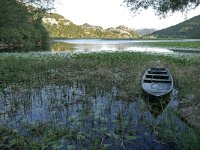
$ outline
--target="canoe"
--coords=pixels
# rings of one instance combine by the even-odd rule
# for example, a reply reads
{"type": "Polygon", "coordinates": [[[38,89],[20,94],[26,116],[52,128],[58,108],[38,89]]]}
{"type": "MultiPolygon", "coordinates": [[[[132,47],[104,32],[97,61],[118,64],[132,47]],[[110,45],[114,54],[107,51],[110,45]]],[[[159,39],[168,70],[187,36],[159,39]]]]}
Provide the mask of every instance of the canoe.
{"type": "Polygon", "coordinates": [[[168,68],[159,68],[155,67],[157,68],[148,68],[145,72],[141,80],[141,85],[144,91],[149,94],[153,96],[158,97],[163,96],[171,92],[173,88],[173,78],[168,68]]]}

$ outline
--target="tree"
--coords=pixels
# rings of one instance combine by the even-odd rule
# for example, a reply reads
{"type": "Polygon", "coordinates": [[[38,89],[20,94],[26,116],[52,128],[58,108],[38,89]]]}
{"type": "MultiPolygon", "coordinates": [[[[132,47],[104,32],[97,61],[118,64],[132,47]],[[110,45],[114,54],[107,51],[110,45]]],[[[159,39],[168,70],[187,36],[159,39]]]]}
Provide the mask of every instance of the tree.
{"type": "Polygon", "coordinates": [[[28,18],[27,12],[25,7],[23,5],[19,5],[19,3],[18,3],[14,0],[5,0],[7,1],[0,0],[0,27],[4,27],[17,26],[25,21],[26,22],[28,18]]]}
{"type": "Polygon", "coordinates": [[[173,13],[177,11],[183,12],[186,11],[196,8],[200,4],[200,0],[124,0],[124,3],[126,7],[130,8],[130,9],[133,13],[137,13],[138,11],[142,9],[146,9],[150,7],[156,10],[156,14],[159,15],[164,16],[170,13],[173,13]]]}
{"type": "Polygon", "coordinates": [[[45,28],[42,24],[41,20],[42,16],[37,12],[40,12],[40,9],[29,5],[27,6],[16,0],[0,0],[0,44],[15,45],[15,46],[24,45],[32,45],[46,42],[47,39],[48,41],[48,34],[45,28]]]}
{"type": "Polygon", "coordinates": [[[16,0],[18,1],[25,5],[32,5],[41,9],[43,9],[48,10],[53,8],[53,4],[55,0],[16,0]]]}

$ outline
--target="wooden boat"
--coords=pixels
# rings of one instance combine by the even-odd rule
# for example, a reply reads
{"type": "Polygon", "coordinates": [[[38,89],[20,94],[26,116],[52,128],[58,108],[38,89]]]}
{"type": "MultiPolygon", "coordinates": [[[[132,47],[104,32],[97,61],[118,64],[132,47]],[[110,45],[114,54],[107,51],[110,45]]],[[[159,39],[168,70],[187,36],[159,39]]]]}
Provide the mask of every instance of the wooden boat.
{"type": "Polygon", "coordinates": [[[169,68],[159,68],[155,67],[157,68],[148,68],[145,72],[143,76],[141,81],[141,85],[144,91],[153,96],[158,97],[163,96],[171,92],[173,88],[173,79],[171,74],[168,69],[169,68]]]}

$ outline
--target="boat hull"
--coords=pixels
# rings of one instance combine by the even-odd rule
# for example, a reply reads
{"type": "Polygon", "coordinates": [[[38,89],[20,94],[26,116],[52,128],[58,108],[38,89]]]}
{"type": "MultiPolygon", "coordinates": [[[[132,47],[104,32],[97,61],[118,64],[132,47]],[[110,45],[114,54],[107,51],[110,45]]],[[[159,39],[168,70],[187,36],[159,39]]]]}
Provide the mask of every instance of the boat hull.
{"type": "Polygon", "coordinates": [[[143,76],[141,81],[141,85],[144,91],[150,95],[151,96],[155,97],[159,97],[164,96],[168,94],[172,91],[173,87],[173,79],[171,74],[168,69],[169,68],[148,68],[145,72],[143,76]]]}

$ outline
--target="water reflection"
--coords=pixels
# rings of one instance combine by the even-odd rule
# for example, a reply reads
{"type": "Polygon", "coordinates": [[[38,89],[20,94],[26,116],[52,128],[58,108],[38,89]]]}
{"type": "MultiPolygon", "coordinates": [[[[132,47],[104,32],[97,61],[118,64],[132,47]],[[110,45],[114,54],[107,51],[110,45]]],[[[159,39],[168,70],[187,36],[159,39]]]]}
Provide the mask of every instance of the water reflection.
{"type": "Polygon", "coordinates": [[[61,51],[81,53],[90,52],[99,52],[122,51],[141,52],[161,53],[166,53],[173,54],[177,53],[178,54],[184,53],[182,54],[194,54],[194,53],[199,55],[200,53],[199,49],[190,49],[168,48],[164,48],[158,47],[158,48],[147,46],[145,46],[139,43],[146,43],[173,42],[196,42],[200,41],[199,39],[194,39],[174,40],[127,40],[115,39],[117,40],[109,39],[62,39],[60,40],[54,40],[55,44],[54,42],[50,47],[50,51],[61,51]]]}
{"type": "Polygon", "coordinates": [[[53,43],[50,48],[52,51],[67,51],[65,50],[70,51],[75,51],[76,50],[76,46],[77,45],[68,43],[60,42],[55,42],[57,43],[53,43]]]}
{"type": "Polygon", "coordinates": [[[187,54],[192,54],[192,55],[196,54],[200,55],[200,50],[198,49],[187,49],[171,48],[162,48],[160,47],[158,48],[142,45],[144,43],[174,42],[196,42],[200,41],[199,39],[195,39],[175,40],[139,40],[119,39],[61,39],[59,40],[54,40],[52,44],[48,44],[40,46],[37,46],[31,45],[28,47],[21,47],[13,49],[9,48],[5,49],[1,49],[0,52],[40,52],[40,53],[45,51],[46,52],[50,51],[53,52],[59,52],[63,51],[69,53],[78,53],[99,52],[111,52],[120,51],[139,52],[146,52],[157,53],[178,54],[182,54],[180,53],[187,54]]]}
{"type": "Polygon", "coordinates": [[[178,106],[179,101],[178,98],[178,90],[177,90],[174,88],[171,93],[160,97],[155,97],[145,93],[144,91],[143,98],[144,99],[146,104],[147,104],[148,108],[154,117],[156,117],[163,113],[163,111],[167,108],[165,107],[170,107],[174,109],[176,109],[178,106]]]}
{"type": "MultiPolygon", "coordinates": [[[[21,88],[13,86],[7,87],[4,91],[0,93],[0,124],[3,124],[4,126],[19,127],[25,124],[33,124],[37,122],[50,122],[63,125],[69,128],[70,131],[76,130],[78,132],[86,134],[94,138],[100,134],[105,134],[109,137],[103,141],[106,144],[115,143],[113,147],[118,148],[122,142],[127,149],[133,148],[142,149],[147,149],[151,147],[154,149],[169,149],[175,147],[166,143],[157,142],[158,138],[154,135],[152,126],[164,124],[166,123],[166,119],[170,119],[175,125],[181,129],[178,132],[185,130],[186,126],[175,114],[169,114],[166,108],[161,114],[156,117],[152,114],[144,100],[140,98],[136,98],[130,102],[126,102],[122,99],[117,98],[117,90],[115,86],[108,92],[97,90],[93,96],[89,94],[86,87],[82,84],[75,83],[71,86],[64,86],[50,85],[35,89],[31,89],[21,88]]],[[[178,106],[178,102],[176,98],[171,100],[167,108],[174,109],[178,106]]]]}
{"type": "Polygon", "coordinates": [[[12,53],[16,52],[14,53],[18,52],[16,53],[21,52],[19,53],[24,52],[45,52],[50,51],[50,46],[49,44],[45,44],[43,45],[38,46],[36,45],[30,45],[22,47],[10,48],[9,47],[4,49],[0,49],[0,53],[3,52],[12,53]]]}
{"type": "Polygon", "coordinates": [[[58,51],[77,52],[98,52],[117,51],[124,51],[143,52],[147,52],[166,53],[173,53],[173,51],[163,48],[158,48],[144,47],[140,47],[135,44],[138,43],[145,42],[145,40],[141,41],[125,40],[110,40],[92,39],[72,39],[70,40],[55,40],[51,47],[50,46],[51,51],[58,51]]]}

